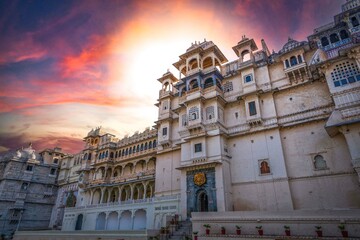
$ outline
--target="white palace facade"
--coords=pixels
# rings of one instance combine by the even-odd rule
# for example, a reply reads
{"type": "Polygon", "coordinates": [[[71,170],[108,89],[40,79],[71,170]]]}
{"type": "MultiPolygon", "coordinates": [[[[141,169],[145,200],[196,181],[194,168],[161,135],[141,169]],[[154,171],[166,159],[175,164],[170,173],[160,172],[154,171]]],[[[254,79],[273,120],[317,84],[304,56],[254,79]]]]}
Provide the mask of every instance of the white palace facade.
{"type": "Polygon", "coordinates": [[[360,0],[351,0],[342,5],[342,12],[334,17],[334,22],[314,30],[306,41],[297,41],[290,38],[280,51],[270,53],[264,39],[258,47],[253,39],[244,36],[233,48],[238,58],[230,62],[212,41],[197,42],[185,51],[174,64],[180,73],[175,75],[168,71],[158,79],[162,86],[157,103],[159,113],[155,128],[120,139],[100,128],[94,129],[84,138],[85,148],[80,154],[63,159],[59,175],[59,192],[51,224],[59,226],[65,231],[82,230],[127,230],[158,229],[167,226],[169,219],[192,220],[193,229],[203,235],[205,223],[212,225],[212,232],[224,225],[229,232],[235,232],[235,223],[241,223],[244,232],[255,233],[255,225],[262,225],[266,233],[277,234],[282,233],[284,223],[291,226],[294,233],[314,235],[314,225],[322,225],[325,234],[332,236],[342,236],[336,226],[342,222],[353,236],[360,236],[360,18],[360,0]],[[76,195],[76,202],[66,202],[66,196],[76,195]]]}

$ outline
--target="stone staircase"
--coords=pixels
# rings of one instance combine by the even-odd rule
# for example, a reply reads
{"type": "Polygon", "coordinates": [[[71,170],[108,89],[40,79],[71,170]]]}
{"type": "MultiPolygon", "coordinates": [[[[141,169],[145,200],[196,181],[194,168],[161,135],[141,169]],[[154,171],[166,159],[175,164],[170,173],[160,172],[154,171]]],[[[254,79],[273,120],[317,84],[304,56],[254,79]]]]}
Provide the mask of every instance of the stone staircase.
{"type": "Polygon", "coordinates": [[[168,239],[171,240],[182,240],[191,239],[192,235],[192,225],[191,221],[180,221],[178,227],[179,228],[171,230],[171,233],[168,239]]]}

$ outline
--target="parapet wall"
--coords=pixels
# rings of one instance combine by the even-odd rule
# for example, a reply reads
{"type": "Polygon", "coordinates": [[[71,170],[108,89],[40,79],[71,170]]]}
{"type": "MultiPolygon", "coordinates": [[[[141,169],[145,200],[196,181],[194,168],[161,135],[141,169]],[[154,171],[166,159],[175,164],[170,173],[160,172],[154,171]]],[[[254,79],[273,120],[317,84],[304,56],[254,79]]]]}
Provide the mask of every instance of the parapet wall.
{"type": "Polygon", "coordinates": [[[236,225],[241,226],[241,235],[259,235],[256,226],[261,226],[264,232],[264,236],[284,236],[284,225],[289,226],[291,231],[291,236],[316,236],[315,226],[322,226],[323,237],[341,237],[342,235],[338,225],[343,224],[348,232],[350,237],[360,237],[360,209],[352,210],[301,210],[270,212],[250,211],[226,212],[192,212],[193,231],[198,233],[200,239],[223,239],[226,235],[220,235],[221,231],[220,228],[225,226],[227,238],[236,234],[236,225]],[[204,224],[208,224],[211,226],[210,231],[210,235],[208,238],[205,234],[204,224]]]}

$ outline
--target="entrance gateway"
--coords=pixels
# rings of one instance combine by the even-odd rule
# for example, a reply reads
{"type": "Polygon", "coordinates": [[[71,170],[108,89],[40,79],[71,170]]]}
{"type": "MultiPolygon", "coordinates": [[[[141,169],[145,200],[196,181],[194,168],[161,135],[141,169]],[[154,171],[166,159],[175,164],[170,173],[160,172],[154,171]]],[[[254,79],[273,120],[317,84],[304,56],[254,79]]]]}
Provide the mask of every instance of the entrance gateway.
{"type": "Polygon", "coordinates": [[[187,179],[186,177],[187,185],[187,217],[190,218],[191,216],[191,212],[200,212],[217,211],[215,175],[215,168],[207,168],[205,169],[200,169],[189,171],[187,173],[187,179]]]}

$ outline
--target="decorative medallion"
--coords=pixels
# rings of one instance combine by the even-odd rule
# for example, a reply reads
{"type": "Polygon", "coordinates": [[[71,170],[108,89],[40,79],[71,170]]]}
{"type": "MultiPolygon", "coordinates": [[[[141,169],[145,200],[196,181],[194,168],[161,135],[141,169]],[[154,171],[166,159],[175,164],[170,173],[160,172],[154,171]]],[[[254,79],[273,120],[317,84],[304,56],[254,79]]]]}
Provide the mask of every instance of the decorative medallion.
{"type": "Polygon", "coordinates": [[[201,173],[196,173],[194,176],[194,183],[198,186],[200,186],[206,183],[206,176],[204,172],[199,172],[201,173]]]}

